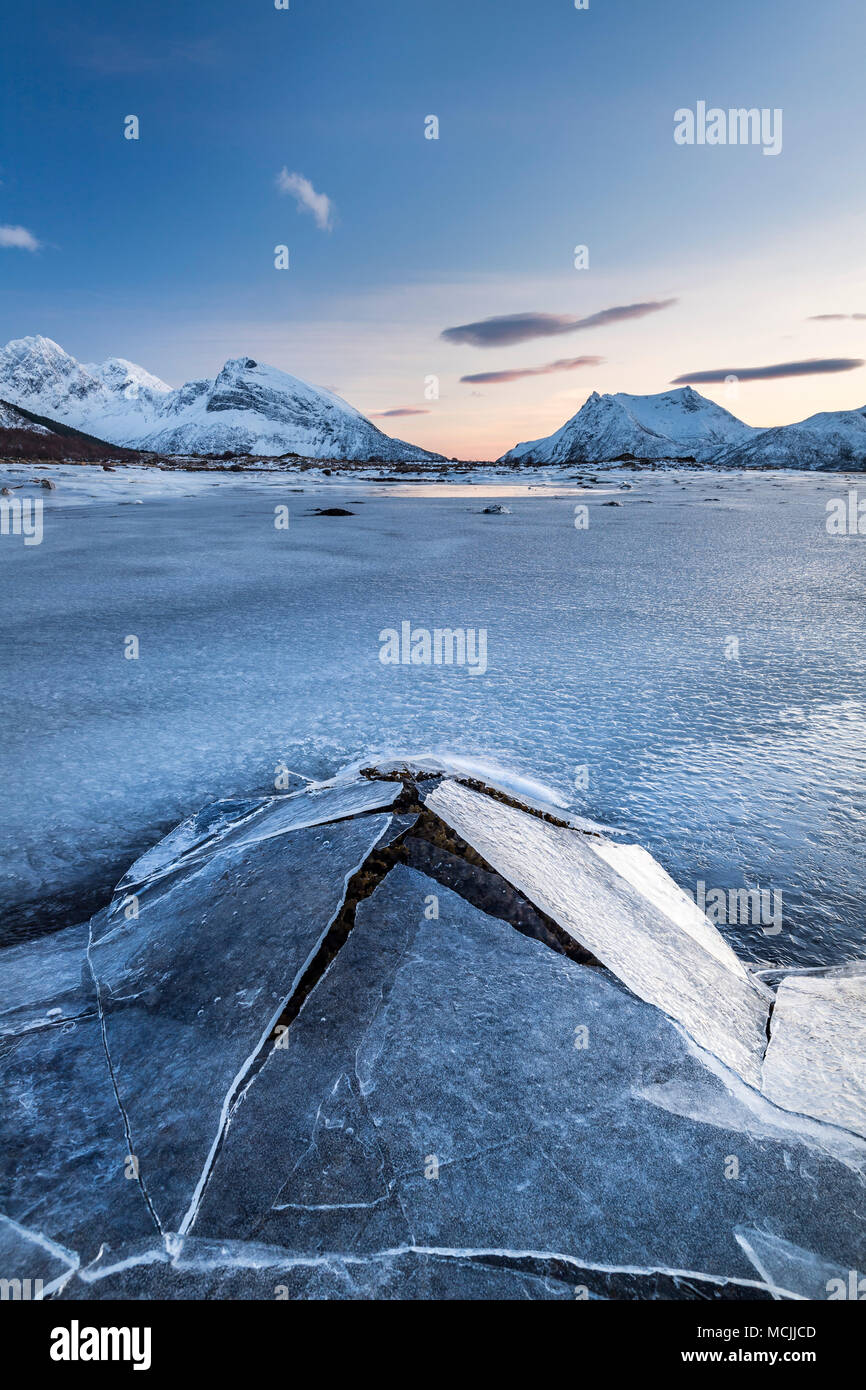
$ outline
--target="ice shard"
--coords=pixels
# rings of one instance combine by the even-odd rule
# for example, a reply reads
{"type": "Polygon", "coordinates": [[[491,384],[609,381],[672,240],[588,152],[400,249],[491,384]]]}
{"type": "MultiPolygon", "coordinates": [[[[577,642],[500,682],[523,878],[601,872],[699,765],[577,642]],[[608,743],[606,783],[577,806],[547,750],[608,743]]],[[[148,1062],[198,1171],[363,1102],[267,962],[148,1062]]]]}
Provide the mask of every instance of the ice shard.
{"type": "Polygon", "coordinates": [[[777,1105],[866,1136],[866,966],[849,966],[820,975],[791,975],[780,982],[772,1015],[770,1039],[763,1065],[763,1092],[777,1105]]]}
{"type": "Polygon", "coordinates": [[[696,1041],[751,1084],[759,1088],[768,1008],[766,989],[729,962],[723,942],[710,950],[705,939],[714,927],[708,922],[702,931],[661,907],[657,876],[652,879],[651,897],[643,888],[645,865],[637,876],[633,861],[623,864],[635,882],[601,857],[578,831],[551,824],[449,781],[441,784],[426,797],[425,805],[448,823],[478,854],[620,978],[632,991],[678,1021],[696,1041]]]}

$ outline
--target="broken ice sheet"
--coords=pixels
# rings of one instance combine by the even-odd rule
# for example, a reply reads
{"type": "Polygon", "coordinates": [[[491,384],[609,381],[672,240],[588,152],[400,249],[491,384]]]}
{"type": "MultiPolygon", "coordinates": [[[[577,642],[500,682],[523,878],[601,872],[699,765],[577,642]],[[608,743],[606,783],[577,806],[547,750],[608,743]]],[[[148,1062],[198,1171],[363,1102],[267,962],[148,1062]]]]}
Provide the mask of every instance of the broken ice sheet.
{"type": "Polygon", "coordinates": [[[696,1041],[754,1086],[759,1087],[768,1007],[765,988],[728,965],[721,950],[710,951],[691,925],[688,930],[659,906],[655,887],[651,898],[595,853],[583,835],[523,813],[451,782],[444,782],[426,797],[425,805],[443,819],[491,865],[618,976],[633,992],[678,1020],[696,1041]]]}
{"type": "Polygon", "coordinates": [[[0,950],[0,1035],[15,1035],[35,1029],[54,1026],[64,1021],[96,1013],[95,994],[85,956],[89,934],[87,923],[0,950]]]}
{"type": "Polygon", "coordinates": [[[233,1241],[218,1242],[186,1237],[177,1253],[170,1256],[162,1246],[143,1246],[125,1254],[125,1259],[101,1261],[67,1283],[61,1296],[70,1299],[256,1299],[272,1301],[319,1300],[525,1300],[574,1299],[574,1285],[560,1278],[486,1264],[455,1256],[401,1249],[360,1257],[347,1253],[308,1258],[281,1248],[233,1241]]]}
{"type": "Polygon", "coordinates": [[[289,1029],[285,1048],[272,1049],[235,1115],[194,1226],[196,1236],[244,1238],[324,1257],[335,1251],[359,1257],[405,1246],[469,1257],[545,1255],[613,1271],[741,1281],[745,1295],[763,1282],[733,1236],[737,1225],[762,1225],[841,1262],[864,1257],[860,1175],[788,1134],[781,1141],[729,1131],[661,1110],[632,1093],[672,1080],[695,1087],[705,1073],[699,1058],[661,1012],[631,995],[604,971],[580,966],[478,910],[427,877],[398,865],[358,908],[355,928],[289,1029]],[[740,1180],[728,1180],[725,1167],[732,1152],[739,1156],[740,1180]],[[424,917],[432,894],[438,902],[439,918],[424,917]]]}
{"type": "Polygon", "coordinates": [[[140,897],[139,918],[128,920],[122,912],[104,913],[94,919],[91,960],[98,983],[108,1048],[142,1178],[164,1229],[177,1231],[191,1215],[239,1088],[342,904],[347,882],[388,827],[389,817],[375,815],[310,827],[248,843],[231,842],[140,897]]]}
{"type": "Polygon", "coordinates": [[[569,811],[566,802],[558,792],[533,778],[521,775],[490,760],[448,754],[425,753],[400,755],[390,754],[357,760],[341,770],[329,781],[313,785],[324,787],[338,786],[345,781],[352,781],[361,773],[383,777],[406,776],[419,781],[446,777],[483,784],[490,792],[499,793],[543,815],[551,815],[561,822],[586,832],[620,834],[615,828],[605,826],[569,811]]]}
{"type": "Polygon", "coordinates": [[[219,801],[203,809],[179,825],[168,835],[136,860],[118,884],[116,894],[127,894],[173,871],[189,867],[228,847],[255,843],[298,829],[339,820],[390,806],[400,793],[401,787],[393,783],[358,778],[338,785],[310,786],[287,795],[256,799],[219,801]]]}
{"type": "Polygon", "coordinates": [[[853,966],[819,975],[790,975],[779,983],[763,1070],[763,1092],[776,1104],[866,1136],[866,968],[853,966]]]}
{"type": "Polygon", "coordinates": [[[0,1211],[26,1229],[74,1253],[84,1262],[95,1257],[102,1243],[112,1248],[155,1232],[154,1223],[127,1162],[129,1149],[105,1054],[99,1020],[93,1019],[25,1033],[0,1064],[0,1211]]]}
{"type": "Polygon", "coordinates": [[[77,1255],[54,1242],[38,1231],[30,1230],[0,1213],[0,1268],[5,1279],[29,1281],[21,1298],[45,1298],[55,1292],[72,1276],[78,1265],[77,1255]]]}
{"type": "Polygon", "coordinates": [[[822,1259],[800,1246],[759,1229],[742,1227],[735,1231],[736,1239],[760,1275],[777,1295],[781,1293],[804,1300],[828,1300],[832,1295],[836,1298],[859,1297],[859,1292],[850,1293],[852,1272],[856,1289],[857,1273],[822,1259]]]}

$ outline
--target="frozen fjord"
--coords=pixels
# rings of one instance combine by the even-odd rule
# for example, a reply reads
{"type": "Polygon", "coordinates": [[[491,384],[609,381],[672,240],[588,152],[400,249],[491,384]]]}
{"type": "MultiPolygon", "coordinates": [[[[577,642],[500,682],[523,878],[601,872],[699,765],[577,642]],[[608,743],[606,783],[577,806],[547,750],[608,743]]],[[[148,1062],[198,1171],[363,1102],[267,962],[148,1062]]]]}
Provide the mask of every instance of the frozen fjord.
{"type": "MultiPolygon", "coordinates": [[[[319,778],[370,748],[426,748],[469,757],[482,752],[551,784],[578,810],[606,824],[629,826],[683,887],[779,887],[784,894],[784,931],[769,937],[755,923],[720,927],[742,958],[764,964],[840,964],[863,955],[862,888],[866,867],[862,804],[866,778],[866,709],[862,689],[864,575],[857,539],[827,536],[825,502],[857,480],[810,475],[585,472],[585,485],[568,477],[532,492],[531,478],[509,500],[510,516],[483,515],[484,499],[507,480],[426,498],[407,486],[294,474],[248,475],[56,469],[57,489],[45,494],[44,541],[32,548],[6,537],[0,548],[7,634],[0,655],[7,721],[0,760],[5,795],[0,814],[8,855],[0,906],[5,941],[80,920],[102,903],[130,861],[191,812],[226,795],[255,799],[272,792],[276,766],[319,778]],[[405,619],[424,627],[458,626],[488,629],[489,669],[471,681],[461,668],[383,667],[378,658],[378,632],[405,619]],[[326,499],[355,513],[338,519],[307,514],[326,499]],[[575,499],[591,508],[587,531],[573,528],[575,499]],[[124,660],[124,638],[140,636],[140,660],[124,660]],[[291,508],[288,531],[273,528],[277,504],[291,508]],[[728,635],[740,635],[739,661],[724,658],[728,635]],[[575,787],[575,768],[587,768],[588,787],[575,787]]],[[[32,467],[3,472],[15,488],[33,476],[32,467]]]]}

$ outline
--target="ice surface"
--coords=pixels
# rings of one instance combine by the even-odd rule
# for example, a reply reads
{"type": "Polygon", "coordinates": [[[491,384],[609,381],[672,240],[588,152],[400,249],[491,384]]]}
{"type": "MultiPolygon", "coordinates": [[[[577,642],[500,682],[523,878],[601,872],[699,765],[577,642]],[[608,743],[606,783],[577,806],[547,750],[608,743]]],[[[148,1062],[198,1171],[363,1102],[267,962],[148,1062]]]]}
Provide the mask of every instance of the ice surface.
{"type": "Polygon", "coordinates": [[[86,923],[28,943],[0,950],[0,1036],[20,1034],[96,1013],[95,995],[86,960],[86,951],[89,934],[86,923]]]}
{"type": "Polygon", "coordinates": [[[334,778],[320,785],[327,786],[355,779],[361,770],[384,777],[396,774],[403,774],[420,779],[445,776],[482,782],[487,789],[501,792],[529,809],[552,815],[575,828],[591,832],[619,833],[615,830],[569,812],[564,798],[554,789],[532,778],[521,775],[490,760],[432,753],[395,754],[357,760],[339,771],[334,778]]]}
{"type": "Polygon", "coordinates": [[[77,1255],[52,1241],[40,1232],[31,1230],[0,1214],[0,1267],[3,1279],[31,1281],[21,1289],[23,1298],[43,1299],[57,1292],[71,1277],[78,1265],[77,1255]]]}
{"type": "Polygon", "coordinates": [[[133,864],[118,886],[118,892],[128,892],[137,885],[149,883],[166,874],[202,862],[217,851],[255,844],[297,829],[339,820],[390,806],[400,793],[400,785],[379,781],[357,779],[338,786],[306,788],[288,795],[247,801],[223,801],[207,807],[182,824],[133,864]]]}
{"type": "MultiPolygon", "coordinates": [[[[138,917],[130,918],[123,897],[94,920],[90,959],[98,984],[114,1078],[146,1187],[163,1229],[177,1230],[194,1210],[211,1155],[217,1148],[246,1075],[342,904],[346,883],[388,827],[388,816],[374,815],[255,838],[224,841],[208,856],[171,875],[156,878],[137,895],[138,917]]],[[[339,805],[336,797],[305,801],[307,816],[311,804],[339,805]]],[[[276,811],[281,813],[292,801],[286,797],[276,811]]],[[[375,799],[377,788],[371,784],[366,795],[375,799]]]]}
{"type": "Polygon", "coordinates": [[[778,987],[763,1071],[763,1091],[777,1104],[866,1136],[866,967],[831,972],[823,976],[803,975],[785,977],[778,987]]]}
{"type": "MultiPolygon", "coordinates": [[[[818,1257],[802,1247],[760,1229],[750,1228],[738,1228],[735,1233],[738,1242],[761,1276],[774,1291],[805,1300],[828,1300],[833,1294],[837,1298],[850,1296],[851,1271],[818,1257]]],[[[858,1289],[853,1296],[861,1296],[858,1289]]],[[[854,1272],[855,1286],[858,1275],[854,1272]]]]}
{"type": "Polygon", "coordinates": [[[124,1261],[95,1265],[65,1287],[63,1298],[134,1298],[305,1300],[525,1300],[574,1299],[574,1286],[565,1279],[476,1262],[467,1257],[402,1248],[368,1257],[349,1252],[307,1257],[276,1247],[228,1241],[215,1242],[186,1237],[171,1255],[159,1246],[140,1247],[124,1261]]]}
{"type": "MultiPolygon", "coordinates": [[[[44,500],[44,541],[31,548],[8,536],[0,547],[7,638],[0,653],[6,727],[0,754],[0,829],[7,873],[0,887],[0,937],[79,922],[102,906],[134,858],[209,800],[271,794],[278,763],[320,780],[347,762],[397,748],[496,763],[542,783],[583,816],[630,831],[685,888],[760,886],[784,891],[784,930],[768,937],[755,925],[718,926],[742,959],[763,965],[832,965],[864,954],[866,711],[863,688],[864,631],[853,595],[862,581],[862,547],[825,533],[825,502],[860,482],[812,474],[630,473],[620,509],[603,509],[589,493],[590,529],[575,531],[572,497],[547,488],[514,499],[504,528],[477,514],[486,479],[449,497],[378,496],[358,479],[292,474],[187,473],[69,466],[50,470],[57,491],[29,490],[44,500]],[[404,618],[425,626],[487,627],[489,660],[486,676],[469,678],[462,668],[388,668],[378,661],[378,633],[404,618]],[[293,494],[299,486],[357,514],[339,521],[305,515],[310,498],[293,494]],[[132,631],[142,637],[140,661],[123,660],[123,638],[132,631]],[[740,661],[723,660],[728,633],[741,633],[740,661]],[[277,503],[291,508],[289,531],[273,529],[277,503]],[[802,632],[809,631],[808,664],[803,664],[802,632]]],[[[25,483],[36,471],[0,464],[0,484],[25,483]]],[[[623,470],[610,470],[598,486],[619,488],[623,470]]]]}
{"type": "Polygon", "coordinates": [[[414,870],[398,866],[358,909],[355,928],[290,1029],[286,1049],[274,1049],[248,1089],[218,1158],[193,1233],[200,1237],[262,1240],[310,1257],[350,1251],[355,1258],[400,1248],[507,1258],[554,1257],[581,1267],[744,1281],[744,1289],[762,1283],[734,1237],[735,1227],[762,1225],[784,1239],[810,1243],[821,1258],[856,1261],[864,1250],[861,1175],[800,1140],[793,1124],[781,1135],[728,1130],[647,1104],[641,1092],[669,1082],[721,1096],[725,1089],[657,1010],[637,999],[604,972],[578,965],[488,916],[414,870]],[[423,916],[431,893],[438,897],[439,919],[423,916]],[[739,1156],[740,1178],[725,1176],[730,1154],[739,1156]],[[587,1046],[576,1046],[577,1031],[585,1028],[587,1046]]]}
{"type": "Polygon", "coordinates": [[[698,906],[675,882],[655,859],[642,846],[617,844],[605,839],[588,839],[589,847],[662,912],[728,969],[746,978],[748,974],[746,968],[698,906]]]}
{"type": "MultiPolygon", "coordinates": [[[[98,1019],[25,1033],[0,1061],[0,1211],[20,1225],[75,1254],[84,1263],[96,1257],[102,1243],[114,1247],[154,1234],[155,1226],[136,1179],[126,1175],[129,1146],[113,1087],[98,1019]]],[[[23,1257],[16,1277],[28,1277],[33,1265],[23,1257]]],[[[149,1059],[143,1053],[139,1063],[144,1074],[149,1072],[149,1059]]],[[[28,1253],[35,1259],[36,1247],[28,1253]]]]}
{"type": "Polygon", "coordinates": [[[595,853],[580,834],[525,814],[451,782],[444,782],[425,798],[427,807],[437,813],[493,867],[615,973],[633,991],[680,1022],[700,1045],[721,1059],[750,1084],[759,1087],[767,1011],[764,987],[749,980],[703,944],[705,935],[684,928],[595,853]]]}

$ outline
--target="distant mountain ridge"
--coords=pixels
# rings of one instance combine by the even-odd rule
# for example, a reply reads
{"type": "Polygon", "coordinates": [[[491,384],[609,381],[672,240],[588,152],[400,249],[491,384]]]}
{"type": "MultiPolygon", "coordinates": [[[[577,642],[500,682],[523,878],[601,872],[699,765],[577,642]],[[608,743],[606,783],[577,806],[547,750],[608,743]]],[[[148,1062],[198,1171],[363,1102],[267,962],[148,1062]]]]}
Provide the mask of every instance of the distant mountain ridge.
{"type": "Polygon", "coordinates": [[[499,462],[530,464],[598,464],[623,460],[691,462],[729,468],[771,467],[828,471],[866,468],[866,406],[863,410],[821,413],[797,424],[768,428],[750,427],[729,412],[688,386],[654,395],[605,394],[593,392],[578,412],[557,431],[544,438],[519,444],[503,455],[499,462]]]}
{"type": "Polygon", "coordinates": [[[308,458],[397,461],[441,460],[441,456],[388,436],[337,395],[245,356],[227,361],[216,378],[191,381],[176,390],[125,358],[111,358],[101,364],[81,364],[50,339],[40,336],[12,340],[0,352],[0,399],[88,432],[115,445],[167,454],[256,454],[267,457],[291,453],[308,458]]]}

